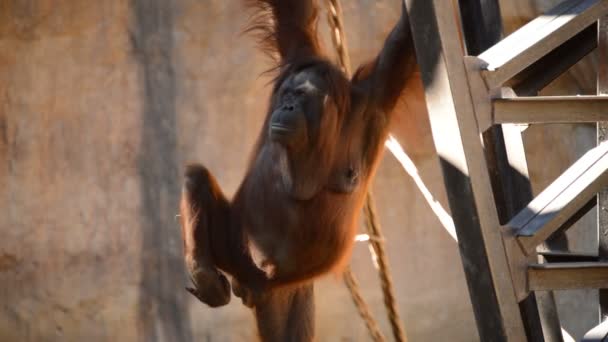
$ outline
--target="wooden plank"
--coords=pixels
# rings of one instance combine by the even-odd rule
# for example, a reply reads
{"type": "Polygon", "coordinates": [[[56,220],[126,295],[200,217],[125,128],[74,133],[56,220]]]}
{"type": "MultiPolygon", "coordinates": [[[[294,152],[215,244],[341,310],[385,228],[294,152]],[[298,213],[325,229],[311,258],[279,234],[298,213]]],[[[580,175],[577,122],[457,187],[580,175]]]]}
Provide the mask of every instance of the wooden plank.
{"type": "Polygon", "coordinates": [[[549,250],[556,250],[567,251],[569,248],[567,238],[565,241],[560,238],[556,238],[558,233],[563,235],[564,233],[584,216],[592,209],[596,207],[597,202],[597,198],[593,197],[580,209],[564,223],[560,226],[556,232],[554,233],[547,239],[546,244],[549,250]]]}
{"type": "MultiPolygon", "coordinates": [[[[561,327],[554,297],[552,292],[531,292],[520,303],[520,307],[529,342],[563,342],[561,327]]],[[[505,139],[506,151],[510,165],[513,170],[513,179],[509,187],[510,191],[517,192],[519,198],[518,205],[511,208],[508,219],[516,215],[533,197],[531,189],[521,128],[514,125],[501,125],[505,139]]],[[[508,249],[508,255],[511,266],[511,272],[516,290],[520,291],[521,284],[525,283],[526,279],[523,264],[536,257],[532,256],[527,259],[521,255],[515,239],[510,235],[504,242],[508,249]]]]}
{"type": "Polygon", "coordinates": [[[509,123],[568,123],[587,122],[608,121],[608,96],[595,96],[548,96],[520,97],[497,99],[493,101],[493,118],[494,124],[509,123]]]}
{"type": "Polygon", "coordinates": [[[434,141],[441,164],[451,210],[458,236],[460,252],[480,337],[483,341],[522,341],[526,339],[522,321],[510,276],[498,220],[482,144],[468,85],[460,41],[452,3],[441,0],[426,1],[408,0],[407,3],[416,50],[426,94],[426,99],[434,141]]]}
{"type": "Polygon", "coordinates": [[[595,327],[585,334],[581,342],[605,342],[608,337],[608,320],[605,320],[600,324],[595,327]]]}
{"type": "Polygon", "coordinates": [[[469,55],[478,55],[500,41],[502,34],[502,21],[499,4],[497,0],[458,0],[459,6],[460,14],[463,31],[463,36],[465,41],[466,53],[469,55]]]}
{"type": "Polygon", "coordinates": [[[530,265],[528,272],[530,290],[534,291],[549,290],[557,290],[580,289],[588,288],[589,289],[608,288],[608,263],[604,262],[581,262],[579,263],[558,263],[536,264],[530,265]]]}
{"type": "Polygon", "coordinates": [[[586,28],[599,18],[608,12],[608,0],[568,0],[514,32],[502,41],[477,57],[487,63],[486,70],[482,72],[488,88],[492,89],[498,87],[524,69],[586,28]]]}
{"type": "Polygon", "coordinates": [[[548,342],[564,342],[560,321],[555,301],[554,291],[537,291],[532,293],[536,295],[540,313],[541,311],[541,322],[544,335],[548,342]]]}
{"type": "MultiPolygon", "coordinates": [[[[494,184],[494,196],[496,200],[499,217],[501,223],[509,220],[526,206],[532,197],[531,187],[525,185],[529,180],[525,152],[521,132],[521,128],[514,125],[503,125],[494,127],[483,135],[486,151],[490,150],[493,143],[488,138],[488,134],[494,131],[497,138],[500,131],[504,138],[504,147],[507,158],[506,162],[509,166],[499,165],[505,162],[498,160],[498,166],[503,168],[510,167],[513,177],[505,178],[498,182],[493,179],[493,183],[502,184],[499,188],[494,184]],[[514,204],[516,200],[518,205],[510,205],[501,208],[499,197],[505,196],[514,204]]],[[[527,279],[526,270],[529,263],[536,260],[534,255],[528,256],[524,255],[515,236],[512,231],[508,230],[503,235],[503,240],[511,272],[511,278],[517,297],[520,302],[520,310],[522,306],[526,312],[521,312],[525,320],[532,320],[530,311],[533,306],[526,302],[535,302],[530,298],[537,295],[527,292],[527,279]]],[[[495,173],[492,163],[493,159],[488,156],[488,166],[491,174],[495,173]]],[[[530,335],[530,326],[525,322],[528,339],[536,339],[530,335]]],[[[544,338],[548,341],[554,341],[548,333],[544,338]]],[[[545,308],[551,305],[538,302],[545,308]]],[[[495,149],[500,146],[495,143],[495,149]]]]}
{"type": "MultiPolygon", "coordinates": [[[[503,216],[499,214],[502,223],[510,219],[529,203],[532,198],[532,194],[523,141],[520,128],[514,125],[506,124],[507,125],[496,126],[484,134],[484,140],[487,151],[489,148],[486,136],[499,128],[502,132],[506,157],[510,171],[510,177],[502,179],[502,192],[509,201],[503,216]]],[[[521,301],[519,305],[527,336],[528,342],[563,342],[561,327],[553,293],[549,291],[528,292],[523,299],[518,297],[521,301]]],[[[515,238],[510,234],[503,236],[511,269],[512,280],[517,293],[521,292],[527,281],[525,266],[536,257],[532,255],[527,258],[523,256],[515,238]]],[[[499,195],[495,192],[495,198],[499,195]]]]}
{"type": "MultiPolygon", "coordinates": [[[[608,16],[604,16],[599,20],[598,27],[597,43],[598,47],[598,62],[597,85],[597,95],[608,95],[608,16]]],[[[601,261],[608,261],[608,190],[604,188],[598,195],[598,247],[598,253],[601,261]]],[[[599,290],[600,313],[600,321],[608,320],[608,290],[599,290]]],[[[598,143],[608,140],[608,122],[599,122],[597,131],[598,133],[598,143]]]]}
{"type": "Polygon", "coordinates": [[[572,262],[598,262],[598,256],[594,254],[578,252],[564,251],[543,251],[538,253],[549,263],[572,262]]]}
{"type": "Polygon", "coordinates": [[[533,251],[536,246],[544,241],[582,207],[604,186],[608,183],[608,157],[605,152],[608,143],[604,143],[588,152],[542,192],[524,209],[506,225],[517,230],[518,239],[525,253],[528,254],[533,251]]]}
{"type": "Polygon", "coordinates": [[[570,185],[579,177],[608,153],[608,144],[604,143],[592,149],[586,153],[563,173],[550,185],[538,195],[526,207],[507,223],[507,226],[518,231],[531,221],[536,216],[539,211],[543,209],[564,190],[564,188],[570,185]]]}
{"type": "Polygon", "coordinates": [[[513,125],[506,125],[502,126],[496,126],[484,133],[483,138],[488,166],[493,188],[499,219],[501,223],[506,223],[529,203],[533,199],[524,147],[520,128],[513,125]]]}
{"type": "Polygon", "coordinates": [[[603,143],[592,149],[586,153],[570,167],[564,172],[550,185],[538,195],[529,204],[507,223],[508,227],[517,231],[521,235],[531,235],[535,232],[522,231],[521,229],[537,216],[539,212],[545,208],[568,187],[573,183],[608,153],[608,143],[603,143]]]}
{"type": "Polygon", "coordinates": [[[531,210],[534,214],[533,218],[518,230],[518,239],[525,253],[530,253],[541,243],[545,240],[591,199],[603,187],[608,183],[608,156],[604,156],[573,182],[569,185],[565,186],[559,183],[550,185],[549,188],[554,187],[559,189],[560,193],[545,205],[541,210],[533,210],[534,206],[528,206],[524,211],[531,210]]]}
{"type": "Polygon", "coordinates": [[[597,45],[597,24],[594,23],[576,35],[554,50],[523,70],[508,82],[505,85],[512,88],[518,96],[534,96],[554,80],[595,49],[597,45]]]}

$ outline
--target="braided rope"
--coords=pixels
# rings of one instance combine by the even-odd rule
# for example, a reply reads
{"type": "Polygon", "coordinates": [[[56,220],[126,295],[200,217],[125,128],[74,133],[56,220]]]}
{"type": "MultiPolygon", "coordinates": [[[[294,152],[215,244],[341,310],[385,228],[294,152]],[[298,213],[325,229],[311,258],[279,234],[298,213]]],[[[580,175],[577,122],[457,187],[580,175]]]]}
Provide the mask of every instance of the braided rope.
{"type": "Polygon", "coordinates": [[[364,321],[371,337],[374,342],[384,342],[385,339],[380,330],[377,323],[374,319],[372,315],[368,306],[361,295],[358,283],[352,272],[353,271],[349,268],[344,272],[343,279],[346,286],[349,290],[351,294],[352,299],[360,315],[364,321]]]}
{"type": "MultiPolygon", "coordinates": [[[[372,258],[377,261],[385,305],[388,312],[388,316],[395,340],[399,342],[407,342],[405,332],[402,326],[395,299],[393,282],[390,275],[390,271],[386,254],[383,242],[383,235],[379,222],[371,190],[367,194],[364,210],[365,216],[365,226],[370,237],[369,242],[373,248],[372,258]]],[[[341,5],[339,0],[327,0],[328,10],[328,21],[331,32],[332,41],[338,56],[339,63],[344,72],[349,76],[351,75],[350,59],[348,53],[343,26],[341,5]]],[[[369,312],[369,309],[360,294],[359,288],[350,268],[344,273],[344,281],[350,292],[359,313],[366,323],[370,334],[375,341],[383,341],[384,338],[378,329],[377,324],[369,312]]]]}
{"type": "Polygon", "coordinates": [[[407,340],[397,309],[396,300],[394,294],[394,288],[388,263],[388,259],[384,248],[382,231],[377,217],[375,205],[371,190],[370,190],[366,198],[366,203],[364,208],[366,227],[370,235],[378,237],[377,239],[370,239],[369,241],[375,252],[379,269],[379,273],[384,300],[385,305],[387,309],[389,319],[395,340],[399,342],[406,342],[407,340]]]}
{"type": "Polygon", "coordinates": [[[331,32],[331,36],[334,47],[338,55],[339,63],[346,75],[350,77],[351,73],[351,66],[344,34],[342,16],[342,8],[339,0],[327,0],[328,10],[328,21],[331,32]]]}

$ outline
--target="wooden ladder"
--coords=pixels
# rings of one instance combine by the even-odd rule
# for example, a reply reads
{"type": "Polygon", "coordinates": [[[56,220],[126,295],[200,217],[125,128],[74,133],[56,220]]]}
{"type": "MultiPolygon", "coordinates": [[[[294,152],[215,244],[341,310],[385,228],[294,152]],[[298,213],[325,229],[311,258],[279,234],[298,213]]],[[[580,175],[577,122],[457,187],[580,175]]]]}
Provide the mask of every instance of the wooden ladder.
{"type": "MultiPolygon", "coordinates": [[[[608,200],[598,194],[608,183],[608,142],[601,143],[583,156],[534,199],[532,195],[521,134],[521,124],[593,122],[608,121],[608,96],[601,96],[608,88],[608,31],[606,23],[608,16],[608,0],[567,0],[500,41],[501,21],[497,0],[459,0],[459,10],[448,0],[406,0],[419,64],[424,84],[434,142],[441,164],[450,207],[458,235],[460,252],[481,341],[563,341],[559,322],[551,289],[608,288],[608,237],[600,238],[600,255],[585,255],[557,249],[563,244],[565,230],[599,202],[608,208],[608,200]],[[599,48],[598,96],[564,96],[556,97],[534,96],[544,87],[595,48],[599,48]],[[466,49],[462,46],[459,32],[463,33],[466,49]],[[460,13],[461,23],[457,23],[456,13],[460,13]]],[[[608,236],[608,218],[600,215],[601,236],[608,236]]],[[[608,296],[601,290],[600,299],[603,310],[608,310],[608,296]]],[[[594,328],[596,337],[607,331],[601,326],[594,328]]]]}

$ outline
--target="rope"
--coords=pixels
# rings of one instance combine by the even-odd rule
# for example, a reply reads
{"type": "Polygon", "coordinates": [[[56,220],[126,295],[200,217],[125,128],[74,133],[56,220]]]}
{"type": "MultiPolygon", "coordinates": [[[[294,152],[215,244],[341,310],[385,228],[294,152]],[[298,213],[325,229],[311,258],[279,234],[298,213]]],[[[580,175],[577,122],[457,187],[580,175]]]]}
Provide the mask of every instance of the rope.
{"type": "MultiPolygon", "coordinates": [[[[369,241],[373,249],[372,258],[377,261],[385,305],[388,312],[388,316],[394,337],[397,342],[406,342],[407,340],[397,309],[394,293],[394,288],[391,277],[386,254],[383,242],[383,235],[379,222],[371,190],[367,194],[364,210],[365,216],[365,226],[370,237],[369,241]]],[[[350,77],[351,73],[350,61],[344,34],[341,5],[339,0],[327,0],[328,10],[328,21],[331,32],[332,41],[338,56],[339,63],[346,75],[350,77]]],[[[378,329],[377,324],[369,312],[369,309],[360,294],[359,288],[350,268],[344,273],[344,281],[350,292],[354,302],[362,318],[363,318],[374,341],[383,341],[384,339],[378,329]]]]}
{"type": "MultiPolygon", "coordinates": [[[[332,38],[333,45],[338,55],[339,64],[345,74],[349,77],[351,73],[350,66],[350,62],[346,47],[346,42],[343,34],[340,2],[337,0],[327,0],[328,11],[327,16],[332,38]]],[[[377,323],[372,315],[368,305],[363,298],[357,281],[349,266],[345,271],[343,277],[344,282],[350,293],[354,304],[359,314],[365,323],[371,338],[376,342],[384,342],[385,339],[380,330],[377,323]]]]}
{"type": "Polygon", "coordinates": [[[346,75],[350,77],[351,73],[351,67],[344,34],[342,16],[342,8],[339,0],[327,0],[328,8],[328,21],[331,32],[332,41],[335,49],[338,55],[339,63],[346,75]]]}
{"type": "Polygon", "coordinates": [[[390,274],[390,270],[388,264],[388,259],[386,255],[384,245],[382,242],[382,231],[377,217],[375,205],[371,190],[370,190],[366,198],[366,203],[364,208],[366,225],[369,235],[379,237],[379,239],[371,239],[369,240],[375,252],[379,269],[379,273],[384,300],[385,305],[387,309],[389,319],[395,340],[399,342],[406,342],[407,340],[399,315],[394,294],[394,286],[390,274]]]}
{"type": "Polygon", "coordinates": [[[374,342],[384,342],[385,340],[379,328],[377,323],[374,319],[370,311],[368,306],[361,295],[358,284],[355,277],[350,268],[349,268],[344,272],[343,279],[345,284],[349,290],[351,294],[352,299],[360,315],[364,321],[367,327],[369,333],[371,337],[374,342]]]}

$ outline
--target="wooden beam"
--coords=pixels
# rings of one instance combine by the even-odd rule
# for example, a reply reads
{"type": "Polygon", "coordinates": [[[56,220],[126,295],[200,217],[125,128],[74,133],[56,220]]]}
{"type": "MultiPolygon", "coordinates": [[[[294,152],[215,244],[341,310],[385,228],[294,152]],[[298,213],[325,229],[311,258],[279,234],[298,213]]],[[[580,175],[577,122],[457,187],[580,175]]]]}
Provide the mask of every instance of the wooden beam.
{"type": "Polygon", "coordinates": [[[552,263],[558,263],[581,262],[598,262],[598,256],[593,254],[565,251],[544,251],[539,253],[547,262],[552,263]]]}
{"type": "Polygon", "coordinates": [[[608,96],[536,96],[534,97],[520,97],[497,99],[493,101],[493,120],[494,124],[512,123],[574,123],[587,122],[608,121],[608,96]]]}
{"type": "Polygon", "coordinates": [[[407,5],[410,17],[416,52],[425,89],[425,95],[434,141],[441,165],[449,202],[458,237],[460,252],[481,341],[524,341],[526,337],[517,301],[511,280],[494,201],[479,130],[469,89],[457,24],[454,15],[455,11],[451,2],[443,0],[407,0],[407,5]]]}
{"type": "Polygon", "coordinates": [[[498,87],[524,69],[550,52],[587,27],[608,12],[608,0],[567,0],[548,12],[529,23],[513,33],[491,48],[481,54],[477,57],[486,63],[486,71],[482,72],[488,88],[493,89],[498,87]]]}
{"type": "Polygon", "coordinates": [[[583,217],[592,209],[596,207],[597,203],[597,198],[593,197],[584,205],[573,215],[564,223],[560,226],[556,232],[551,235],[547,240],[546,247],[549,249],[540,249],[540,251],[555,250],[567,251],[569,248],[567,238],[565,242],[559,238],[555,239],[556,234],[561,234],[565,236],[566,231],[570,228],[583,217]]]}
{"type": "MultiPolygon", "coordinates": [[[[608,16],[604,16],[599,21],[597,34],[598,56],[597,91],[597,95],[608,95],[608,16]]],[[[601,261],[608,261],[608,191],[604,188],[598,195],[598,209],[597,213],[598,217],[598,253],[601,261]]],[[[601,321],[608,319],[608,290],[599,290],[599,296],[600,308],[599,313],[601,321]]],[[[598,122],[597,131],[598,143],[608,140],[608,120],[604,118],[604,122],[598,122]]]]}
{"type": "Polygon", "coordinates": [[[585,334],[581,342],[605,342],[608,337],[608,319],[595,327],[585,334]]]}
{"type": "Polygon", "coordinates": [[[579,289],[590,288],[588,289],[608,288],[608,263],[604,262],[579,262],[575,263],[558,263],[536,264],[530,265],[528,271],[529,283],[530,291],[579,289]]]}
{"type": "Polygon", "coordinates": [[[477,55],[499,42],[502,36],[502,21],[499,1],[495,0],[458,0],[459,5],[461,20],[463,31],[463,37],[465,41],[466,54],[471,55],[477,55]]]}
{"type": "Polygon", "coordinates": [[[563,44],[540,59],[519,73],[505,85],[511,87],[518,96],[536,96],[538,92],[547,86],[554,80],[565,72],[596,48],[597,44],[597,24],[594,23],[567,41],[563,44]]]}
{"type": "Polygon", "coordinates": [[[524,252],[531,253],[538,245],[544,241],[574,214],[608,182],[608,156],[595,166],[589,170],[590,171],[578,179],[570,186],[566,188],[559,196],[555,198],[544,208],[526,225],[521,229],[518,238],[524,252]]]}
{"type": "Polygon", "coordinates": [[[507,227],[516,231],[522,250],[527,254],[532,253],[538,245],[544,241],[590,200],[608,181],[608,143],[603,143],[588,152],[575,163],[542,192],[525,208],[507,223],[507,227]]]}

